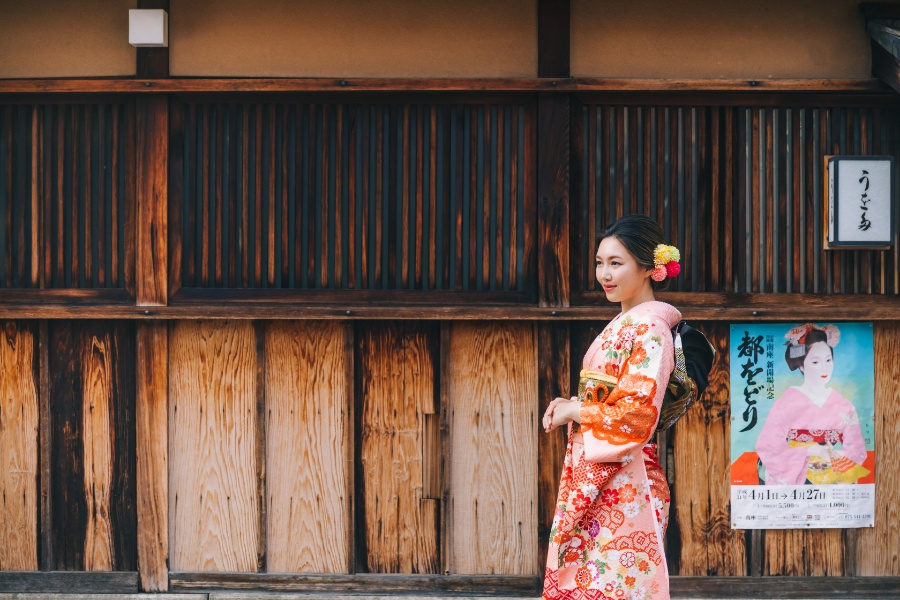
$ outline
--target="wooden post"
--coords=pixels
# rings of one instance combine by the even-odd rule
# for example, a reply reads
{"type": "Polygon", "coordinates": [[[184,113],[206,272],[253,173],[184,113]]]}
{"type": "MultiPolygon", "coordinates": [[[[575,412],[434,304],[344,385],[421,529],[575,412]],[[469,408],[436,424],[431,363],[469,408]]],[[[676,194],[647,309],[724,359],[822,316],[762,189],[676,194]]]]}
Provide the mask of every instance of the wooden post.
{"type": "Polygon", "coordinates": [[[138,566],[142,591],[168,591],[168,452],[167,405],[168,383],[168,333],[166,322],[138,323],[136,351],[136,441],[137,445],[136,470],[138,536],[138,566]]]}
{"type": "MultiPolygon", "coordinates": [[[[565,95],[540,94],[538,100],[537,159],[538,225],[537,240],[538,264],[538,300],[541,307],[568,307],[570,300],[569,236],[570,142],[570,98],[565,95]]],[[[539,420],[551,400],[557,396],[569,397],[570,337],[568,323],[540,322],[537,327],[539,420]]],[[[538,0],[538,77],[569,77],[570,19],[570,0],[538,0]]],[[[559,477],[565,450],[565,439],[558,431],[548,435],[540,432],[538,449],[538,547],[539,573],[543,573],[549,533],[554,511],[559,477]]]]}
{"type": "MultiPolygon", "coordinates": [[[[136,428],[137,460],[136,467],[138,542],[138,566],[141,590],[147,592],[168,592],[169,519],[168,506],[168,329],[166,323],[137,323],[136,374],[136,428]]],[[[167,302],[168,196],[168,96],[140,97],[136,102],[135,144],[136,148],[136,248],[135,281],[136,303],[142,306],[165,306],[167,302]]],[[[168,48],[138,48],[137,53],[136,76],[140,78],[168,78],[168,48]]],[[[138,0],[138,9],[169,9],[169,0],[138,0]]]]}

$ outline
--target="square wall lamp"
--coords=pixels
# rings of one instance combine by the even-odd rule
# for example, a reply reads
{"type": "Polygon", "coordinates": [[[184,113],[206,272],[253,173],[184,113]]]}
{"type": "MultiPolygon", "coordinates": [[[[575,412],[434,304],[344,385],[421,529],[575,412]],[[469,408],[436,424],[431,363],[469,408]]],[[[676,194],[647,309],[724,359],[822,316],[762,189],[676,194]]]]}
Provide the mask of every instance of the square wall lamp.
{"type": "Polygon", "coordinates": [[[161,9],[129,9],[129,43],[136,47],[168,47],[168,15],[166,11],[161,9]]]}

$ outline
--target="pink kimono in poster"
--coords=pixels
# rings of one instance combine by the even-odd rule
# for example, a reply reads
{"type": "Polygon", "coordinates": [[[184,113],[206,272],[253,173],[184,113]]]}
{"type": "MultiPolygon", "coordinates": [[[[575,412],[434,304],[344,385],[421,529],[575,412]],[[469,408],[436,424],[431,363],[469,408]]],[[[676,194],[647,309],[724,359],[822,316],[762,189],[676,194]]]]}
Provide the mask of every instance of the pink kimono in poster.
{"type": "Polygon", "coordinates": [[[732,527],[737,528],[835,528],[872,526],[874,519],[874,371],[872,327],[870,323],[806,324],[733,325],[731,331],[731,439],[732,527]]]}

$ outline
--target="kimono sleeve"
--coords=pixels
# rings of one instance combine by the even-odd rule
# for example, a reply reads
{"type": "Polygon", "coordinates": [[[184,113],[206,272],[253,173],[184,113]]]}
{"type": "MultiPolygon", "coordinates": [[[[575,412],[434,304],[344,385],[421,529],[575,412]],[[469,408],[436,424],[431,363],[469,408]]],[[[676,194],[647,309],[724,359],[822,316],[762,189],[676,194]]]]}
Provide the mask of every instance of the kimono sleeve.
{"type": "Polygon", "coordinates": [[[766,469],[765,484],[792,485],[802,485],[806,478],[807,462],[807,451],[805,447],[790,447],[787,440],[789,430],[797,426],[795,421],[798,414],[803,414],[798,393],[789,389],[774,403],[758,436],[755,448],[760,460],[766,469]]]}
{"type": "Polygon", "coordinates": [[[622,363],[616,387],[604,401],[582,405],[580,416],[581,430],[583,434],[585,458],[591,462],[628,462],[649,440],[654,433],[667,383],[674,367],[674,351],[670,330],[662,319],[654,319],[636,325],[632,333],[635,337],[629,357],[622,363]]]}
{"type": "Polygon", "coordinates": [[[852,403],[841,397],[847,406],[846,415],[845,419],[847,423],[843,429],[843,455],[858,464],[862,464],[867,457],[867,453],[862,433],[858,414],[852,403]]]}

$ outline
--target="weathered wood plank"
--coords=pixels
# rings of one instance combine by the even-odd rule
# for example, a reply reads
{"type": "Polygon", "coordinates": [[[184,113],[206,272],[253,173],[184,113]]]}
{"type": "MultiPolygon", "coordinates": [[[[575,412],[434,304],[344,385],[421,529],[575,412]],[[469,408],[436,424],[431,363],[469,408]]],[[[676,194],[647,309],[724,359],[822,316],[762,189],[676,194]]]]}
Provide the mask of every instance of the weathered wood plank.
{"type": "MultiPolygon", "coordinates": [[[[699,435],[699,440],[706,445],[705,467],[703,471],[707,478],[707,496],[709,504],[708,521],[704,528],[707,550],[707,568],[701,575],[736,576],[746,575],[747,562],[744,532],[731,530],[730,506],[730,405],[729,328],[727,324],[716,323],[703,326],[703,330],[716,350],[716,357],[710,377],[709,384],[699,405],[692,408],[690,412],[697,412],[706,423],[705,431],[679,429],[678,436],[699,435]]],[[[683,472],[676,471],[676,479],[682,494],[691,494],[691,488],[682,484],[678,478],[683,472]]],[[[685,551],[680,556],[685,559],[685,551]]]]}
{"type": "Polygon", "coordinates": [[[727,599],[742,600],[777,598],[781,600],[821,600],[843,598],[889,600],[897,597],[897,591],[900,587],[900,578],[896,577],[670,577],[670,589],[672,598],[709,599],[723,600],[727,599]]]}
{"type": "MultiPolygon", "coordinates": [[[[0,571],[0,598],[4,598],[8,592],[14,598],[20,593],[39,594],[52,594],[58,598],[68,598],[59,594],[88,594],[96,598],[98,594],[117,594],[137,593],[138,589],[138,574],[134,572],[67,572],[63,571],[43,572],[8,572],[0,571]]],[[[28,596],[33,600],[39,600],[41,596],[28,596]]]]}
{"type": "Polygon", "coordinates": [[[108,339],[99,339],[95,337],[91,341],[82,366],[83,393],[81,407],[81,416],[84,468],[83,473],[87,520],[84,545],[84,571],[111,571],[113,562],[112,527],[109,521],[112,471],[112,434],[110,421],[112,393],[112,374],[109,369],[110,363],[108,339]]]}
{"type": "Polygon", "coordinates": [[[700,401],[674,427],[674,480],[669,537],[677,536],[679,556],[669,558],[678,565],[677,574],[685,576],[740,576],[746,574],[746,550],[743,532],[731,530],[728,486],[730,459],[728,327],[722,324],[710,324],[702,328],[717,352],[708,387],[700,401]]]}
{"type": "Polygon", "coordinates": [[[50,404],[49,348],[50,344],[48,321],[40,321],[39,328],[39,468],[39,491],[38,510],[40,543],[38,548],[40,571],[50,571],[55,563],[53,559],[53,541],[52,482],[52,443],[51,439],[52,423],[50,404]]]}
{"type": "Polygon", "coordinates": [[[856,564],[858,575],[900,576],[900,470],[896,469],[900,461],[900,451],[896,443],[900,430],[900,395],[896,383],[900,378],[900,364],[896,358],[900,352],[900,323],[876,323],[874,328],[875,384],[875,438],[877,463],[876,474],[876,506],[875,527],[858,531],[856,564]]]}
{"type": "Polygon", "coordinates": [[[286,575],[231,573],[208,574],[200,573],[172,573],[170,580],[172,590],[199,592],[234,591],[235,593],[246,590],[256,594],[260,592],[300,592],[330,594],[393,594],[405,596],[411,592],[432,596],[439,592],[450,595],[476,595],[494,596],[512,595],[522,597],[538,597],[538,576],[448,575],[424,575],[378,574],[330,575],[300,574],[286,575]]]}
{"type": "Polygon", "coordinates": [[[170,471],[169,504],[170,569],[200,571],[255,571],[257,564],[258,517],[256,474],[256,344],[252,322],[197,322],[191,321],[172,324],[169,337],[169,441],[170,471]]]}
{"type": "Polygon", "coordinates": [[[525,575],[538,573],[537,530],[538,487],[536,463],[538,442],[537,401],[538,389],[536,339],[533,325],[525,323],[475,323],[454,323],[450,332],[449,404],[450,418],[450,496],[448,509],[451,513],[450,568],[451,573],[525,575]]]}
{"type": "MultiPolygon", "coordinates": [[[[361,489],[364,521],[358,525],[363,528],[369,572],[381,573],[436,573],[439,567],[438,537],[435,503],[425,498],[426,470],[435,458],[422,456],[427,445],[425,440],[426,413],[434,413],[436,331],[430,323],[395,323],[375,323],[359,328],[358,357],[361,390],[359,402],[361,481],[357,482],[361,489]]],[[[430,444],[431,451],[440,449],[430,444]]]]}
{"type": "MultiPolygon", "coordinates": [[[[568,323],[541,323],[537,324],[537,352],[539,368],[538,379],[538,416],[542,415],[551,401],[557,397],[571,397],[570,335],[568,323]]],[[[550,531],[556,508],[556,503],[566,444],[566,434],[564,428],[548,434],[540,433],[538,448],[538,564],[545,564],[550,531]]]]}
{"type": "Polygon", "coordinates": [[[168,588],[168,570],[167,563],[169,551],[168,507],[168,484],[169,478],[168,455],[168,329],[165,323],[138,323],[136,334],[136,437],[137,450],[136,465],[137,509],[137,550],[141,589],[148,592],[165,592],[168,588]]]}
{"type": "Polygon", "coordinates": [[[136,569],[136,542],[134,414],[134,367],[133,324],[107,321],[53,322],[50,327],[50,401],[52,417],[52,491],[54,568],[58,570],[106,570],[129,571],[136,569]]]}
{"type": "Polygon", "coordinates": [[[348,359],[344,341],[349,324],[336,322],[293,321],[285,323],[267,323],[265,331],[265,379],[267,406],[266,458],[268,538],[267,568],[270,573],[304,572],[327,573],[349,573],[349,548],[348,527],[350,491],[347,486],[346,446],[353,442],[344,435],[353,383],[345,377],[348,359]]]}
{"type": "Polygon", "coordinates": [[[709,452],[706,437],[707,402],[716,390],[712,386],[716,376],[712,375],[710,389],[705,392],[703,403],[692,407],[674,426],[674,455],[675,483],[672,489],[671,517],[676,521],[680,540],[679,575],[707,575],[709,567],[708,530],[710,519],[710,493],[709,452]]]}
{"type": "Polygon", "coordinates": [[[37,510],[39,402],[35,363],[38,356],[34,323],[7,321],[0,323],[0,433],[0,571],[22,571],[38,569],[38,533],[37,510]]]}

